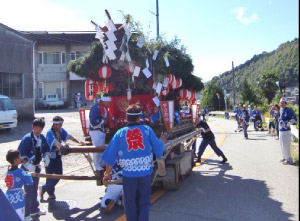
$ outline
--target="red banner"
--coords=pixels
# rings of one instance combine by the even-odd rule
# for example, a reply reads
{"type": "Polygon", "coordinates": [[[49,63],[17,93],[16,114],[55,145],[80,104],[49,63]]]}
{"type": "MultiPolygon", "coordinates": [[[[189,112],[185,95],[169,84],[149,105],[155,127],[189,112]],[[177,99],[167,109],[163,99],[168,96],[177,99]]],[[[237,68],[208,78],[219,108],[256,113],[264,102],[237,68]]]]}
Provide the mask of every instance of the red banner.
{"type": "Polygon", "coordinates": [[[88,127],[85,111],[87,110],[85,109],[79,109],[80,119],[83,132],[84,136],[87,136],[88,134],[88,127]]]}
{"type": "Polygon", "coordinates": [[[167,131],[169,131],[173,129],[174,123],[174,101],[161,101],[160,103],[162,114],[167,131]]]}

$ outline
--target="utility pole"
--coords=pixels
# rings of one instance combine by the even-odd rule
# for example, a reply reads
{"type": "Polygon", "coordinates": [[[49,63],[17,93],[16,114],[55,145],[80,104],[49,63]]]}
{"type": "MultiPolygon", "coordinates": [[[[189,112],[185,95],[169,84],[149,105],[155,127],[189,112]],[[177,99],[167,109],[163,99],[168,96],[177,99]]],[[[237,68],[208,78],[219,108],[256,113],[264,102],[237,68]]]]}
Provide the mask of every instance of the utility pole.
{"type": "Polygon", "coordinates": [[[156,11],[157,25],[157,39],[159,39],[159,11],[158,4],[158,0],[156,0],[156,11]]]}
{"type": "Polygon", "coordinates": [[[234,73],[234,63],[232,60],[232,65],[233,79],[233,103],[235,107],[235,83],[234,76],[235,78],[234,73]]]}

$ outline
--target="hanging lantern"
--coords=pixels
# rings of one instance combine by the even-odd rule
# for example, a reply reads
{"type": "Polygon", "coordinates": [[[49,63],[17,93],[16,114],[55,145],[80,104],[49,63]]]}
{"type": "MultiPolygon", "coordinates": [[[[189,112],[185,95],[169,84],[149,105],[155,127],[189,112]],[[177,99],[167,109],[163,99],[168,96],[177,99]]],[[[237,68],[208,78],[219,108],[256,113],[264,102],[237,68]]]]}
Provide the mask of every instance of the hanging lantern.
{"type": "Polygon", "coordinates": [[[182,84],[182,82],[181,78],[175,78],[173,85],[172,83],[172,88],[174,84],[174,88],[175,86],[174,90],[175,89],[179,88],[182,84]]]}
{"type": "Polygon", "coordinates": [[[106,79],[110,77],[111,75],[111,69],[110,67],[106,65],[103,65],[99,68],[98,73],[99,77],[103,79],[106,79]]]}
{"type": "Polygon", "coordinates": [[[177,87],[175,88],[178,88],[182,86],[182,80],[183,79],[179,78],[177,79],[176,80],[176,85],[177,87]]]}
{"type": "Polygon", "coordinates": [[[174,80],[172,82],[171,86],[173,90],[177,88],[177,81],[175,77],[174,80]]]}
{"type": "Polygon", "coordinates": [[[170,85],[170,87],[175,79],[175,76],[171,74],[170,73],[167,77],[168,79],[168,85],[170,85]]]}
{"type": "Polygon", "coordinates": [[[126,64],[126,68],[127,72],[131,73],[132,74],[133,74],[135,67],[136,66],[134,62],[129,62],[126,64]]]}
{"type": "Polygon", "coordinates": [[[98,84],[91,79],[89,79],[85,81],[85,96],[86,100],[91,101],[95,98],[95,96],[98,91],[98,84]]]}
{"type": "Polygon", "coordinates": [[[184,101],[187,97],[187,89],[183,88],[179,90],[179,94],[181,101],[184,101]]]}

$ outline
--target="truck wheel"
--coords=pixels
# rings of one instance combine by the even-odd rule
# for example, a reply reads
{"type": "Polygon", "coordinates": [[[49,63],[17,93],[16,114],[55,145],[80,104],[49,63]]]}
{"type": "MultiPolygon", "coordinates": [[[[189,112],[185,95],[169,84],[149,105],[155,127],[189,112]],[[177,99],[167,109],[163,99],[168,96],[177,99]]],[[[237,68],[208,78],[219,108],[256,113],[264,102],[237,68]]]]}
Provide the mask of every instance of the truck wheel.
{"type": "Polygon", "coordinates": [[[166,179],[163,180],[163,188],[170,190],[175,190],[179,189],[180,184],[179,181],[179,172],[178,168],[174,165],[169,165],[171,166],[166,166],[166,170],[167,176],[166,174],[166,179]]]}

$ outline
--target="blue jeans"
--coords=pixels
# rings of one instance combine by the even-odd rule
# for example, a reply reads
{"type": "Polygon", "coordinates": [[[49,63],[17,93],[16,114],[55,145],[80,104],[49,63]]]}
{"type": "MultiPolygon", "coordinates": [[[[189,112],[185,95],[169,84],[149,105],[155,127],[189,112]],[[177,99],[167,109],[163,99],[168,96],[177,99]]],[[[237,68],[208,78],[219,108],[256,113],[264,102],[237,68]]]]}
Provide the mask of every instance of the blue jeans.
{"type": "MultiPolygon", "coordinates": [[[[25,193],[26,191],[25,198],[25,217],[29,216],[30,214],[35,213],[39,211],[39,201],[37,200],[37,196],[39,181],[39,177],[32,177],[33,181],[33,185],[25,185],[24,187],[25,193]]],[[[39,168],[37,166],[35,171],[36,173],[40,173],[41,169],[39,168]]]]}
{"type": "MultiPolygon", "coordinates": [[[[61,155],[57,155],[55,159],[50,159],[50,162],[48,167],[46,167],[46,173],[49,174],[62,174],[63,172],[62,164],[61,155]]],[[[47,178],[46,180],[46,184],[42,186],[42,189],[48,193],[50,195],[48,196],[53,196],[55,191],[55,187],[59,181],[59,179],[51,179],[47,178]]]]}
{"type": "Polygon", "coordinates": [[[126,219],[129,221],[148,221],[149,219],[150,208],[151,186],[151,174],[143,177],[123,177],[123,181],[124,199],[126,219]]]}
{"type": "Polygon", "coordinates": [[[223,152],[218,148],[216,144],[215,139],[208,140],[202,139],[201,143],[199,147],[198,153],[198,157],[202,155],[206,148],[208,144],[209,144],[214,151],[218,156],[224,156],[223,152]]]}

